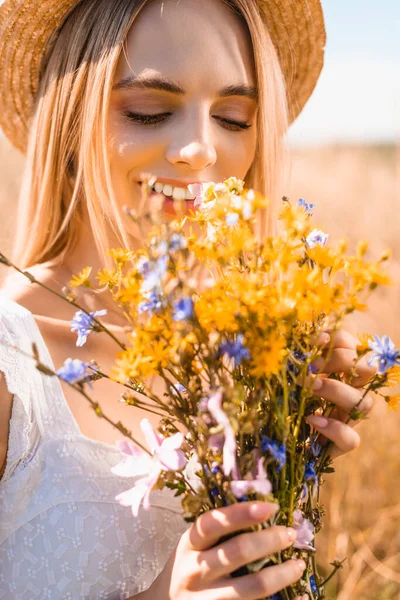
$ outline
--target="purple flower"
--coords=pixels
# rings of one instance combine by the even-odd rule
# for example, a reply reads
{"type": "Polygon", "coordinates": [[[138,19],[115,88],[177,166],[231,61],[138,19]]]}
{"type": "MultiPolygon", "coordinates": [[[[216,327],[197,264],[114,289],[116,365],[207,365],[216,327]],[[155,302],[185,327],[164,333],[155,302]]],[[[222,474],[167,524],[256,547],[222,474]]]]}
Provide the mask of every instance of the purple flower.
{"type": "Polygon", "coordinates": [[[175,311],[173,315],[173,320],[177,321],[181,321],[189,319],[193,316],[193,309],[194,305],[192,299],[188,297],[184,297],[174,304],[175,311]]]}
{"type": "Polygon", "coordinates": [[[147,294],[147,299],[139,303],[138,308],[138,313],[147,313],[150,315],[160,312],[162,305],[162,300],[160,295],[153,290],[147,294]]]}
{"type": "Polygon", "coordinates": [[[236,437],[231,425],[228,417],[222,408],[222,392],[215,392],[208,400],[208,409],[211,415],[217,424],[223,425],[224,433],[223,458],[223,471],[226,477],[232,473],[234,479],[238,479],[238,472],[236,462],[236,437]]]}
{"type": "Polygon", "coordinates": [[[318,592],[318,588],[315,582],[315,578],[314,575],[311,575],[309,579],[310,581],[310,585],[312,593],[318,598],[319,597],[318,592]]]}
{"type": "Polygon", "coordinates": [[[382,375],[392,368],[396,365],[400,365],[400,351],[396,349],[392,340],[387,335],[383,335],[381,339],[376,335],[374,335],[374,342],[369,342],[369,348],[376,353],[369,359],[369,364],[378,363],[378,374],[382,375]]]}
{"type": "Polygon", "coordinates": [[[311,213],[313,208],[317,205],[313,204],[309,204],[302,198],[301,197],[298,201],[298,206],[302,206],[304,207],[306,212],[309,213],[311,213]]]}
{"type": "Polygon", "coordinates": [[[68,358],[64,363],[62,367],[57,370],[56,373],[59,377],[61,379],[71,384],[78,383],[82,383],[88,381],[90,377],[88,370],[92,367],[88,364],[78,359],[74,359],[68,358]]]}
{"type": "Polygon", "coordinates": [[[116,497],[117,501],[124,506],[131,506],[133,515],[137,517],[142,501],[144,509],[148,509],[150,505],[149,498],[151,490],[157,482],[161,472],[170,470],[174,471],[182,469],[187,463],[184,453],[180,449],[184,440],[183,433],[177,433],[170,437],[165,438],[155,430],[148,419],[143,419],[140,424],[148,445],[152,453],[151,457],[130,441],[124,440],[116,442],[123,456],[122,461],[110,470],[115,474],[122,477],[139,477],[135,482],[132,488],[123,492],[116,497]]]}
{"type": "Polygon", "coordinates": [[[167,270],[169,258],[168,255],[163,255],[156,260],[143,262],[139,269],[144,278],[141,288],[141,292],[144,294],[153,290],[156,288],[160,287],[162,279],[164,275],[167,270]]]}
{"type": "Polygon", "coordinates": [[[243,359],[250,359],[250,353],[247,347],[243,343],[243,334],[238,334],[236,341],[232,341],[228,340],[220,344],[218,349],[217,356],[218,357],[225,354],[229,356],[228,357],[233,359],[235,367],[240,365],[243,359]]]}
{"type": "Polygon", "coordinates": [[[314,458],[318,458],[321,452],[322,448],[321,444],[317,441],[317,437],[314,435],[313,437],[312,435],[310,446],[311,453],[312,453],[314,458]]]}
{"type": "Polygon", "coordinates": [[[261,450],[264,452],[269,452],[274,459],[278,461],[278,474],[282,469],[282,468],[286,463],[286,449],[285,444],[279,444],[279,442],[272,440],[266,436],[261,437],[261,450]]]}
{"type": "Polygon", "coordinates": [[[211,435],[210,435],[208,439],[208,445],[211,450],[216,451],[223,449],[224,445],[224,442],[225,438],[223,433],[216,433],[211,435]]]}
{"type": "Polygon", "coordinates": [[[252,492],[258,493],[266,496],[272,492],[272,483],[267,479],[267,474],[263,465],[263,458],[258,458],[257,473],[255,479],[250,472],[245,475],[243,480],[232,480],[230,485],[233,493],[238,499],[249,493],[252,492]]]}
{"type": "Polygon", "coordinates": [[[304,518],[304,516],[300,510],[296,509],[293,513],[293,521],[292,526],[297,532],[297,537],[293,545],[295,547],[299,549],[312,550],[316,549],[310,544],[314,538],[314,528],[312,524],[308,519],[304,518]]]}
{"type": "Polygon", "coordinates": [[[306,466],[305,473],[304,477],[305,481],[313,481],[314,483],[318,483],[318,479],[317,474],[315,470],[315,464],[314,460],[310,460],[308,464],[306,466]]]}
{"type": "Polygon", "coordinates": [[[170,238],[169,243],[169,249],[172,251],[177,251],[183,249],[187,247],[187,241],[185,237],[182,233],[173,233],[170,238]]]}
{"type": "Polygon", "coordinates": [[[92,312],[88,314],[80,310],[75,313],[75,315],[70,323],[72,332],[77,332],[78,336],[76,346],[81,347],[86,343],[88,335],[93,331],[95,326],[94,319],[99,316],[107,315],[107,310],[103,310],[92,312]]]}
{"type": "Polygon", "coordinates": [[[180,383],[173,383],[175,384],[171,385],[171,390],[173,394],[177,395],[177,392],[182,393],[186,393],[187,391],[187,389],[180,383]]]}
{"type": "Polygon", "coordinates": [[[215,204],[215,200],[207,200],[206,195],[207,190],[212,186],[215,185],[214,182],[206,182],[193,184],[188,185],[189,192],[195,196],[194,207],[198,207],[203,210],[210,208],[215,204]]]}
{"type": "Polygon", "coordinates": [[[320,230],[316,229],[315,229],[307,236],[306,240],[306,244],[308,248],[313,248],[317,246],[325,246],[327,242],[328,238],[328,234],[326,234],[320,230]]]}

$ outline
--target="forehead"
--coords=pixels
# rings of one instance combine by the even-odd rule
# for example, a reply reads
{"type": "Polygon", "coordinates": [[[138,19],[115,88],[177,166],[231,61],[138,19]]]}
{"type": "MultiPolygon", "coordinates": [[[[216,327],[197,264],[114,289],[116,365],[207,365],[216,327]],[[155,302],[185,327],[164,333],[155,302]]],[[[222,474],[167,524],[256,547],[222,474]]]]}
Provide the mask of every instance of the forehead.
{"type": "Polygon", "coordinates": [[[203,90],[209,87],[210,91],[225,85],[240,84],[255,85],[255,81],[252,46],[248,30],[242,19],[220,0],[150,0],[141,11],[131,27],[125,42],[125,52],[122,52],[117,69],[116,80],[132,74],[137,75],[151,69],[168,77],[174,78],[188,88],[195,90],[197,86],[203,90]]]}

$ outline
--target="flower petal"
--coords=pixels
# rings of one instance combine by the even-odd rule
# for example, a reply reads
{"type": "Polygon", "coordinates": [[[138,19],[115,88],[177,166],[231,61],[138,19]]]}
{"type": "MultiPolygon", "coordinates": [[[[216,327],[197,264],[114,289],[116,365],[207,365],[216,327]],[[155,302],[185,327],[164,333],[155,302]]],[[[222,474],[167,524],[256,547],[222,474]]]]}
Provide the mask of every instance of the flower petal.
{"type": "Polygon", "coordinates": [[[141,420],[140,426],[145,436],[147,444],[152,452],[153,453],[157,452],[160,447],[162,442],[165,439],[158,433],[157,433],[150,421],[146,418],[141,420]]]}

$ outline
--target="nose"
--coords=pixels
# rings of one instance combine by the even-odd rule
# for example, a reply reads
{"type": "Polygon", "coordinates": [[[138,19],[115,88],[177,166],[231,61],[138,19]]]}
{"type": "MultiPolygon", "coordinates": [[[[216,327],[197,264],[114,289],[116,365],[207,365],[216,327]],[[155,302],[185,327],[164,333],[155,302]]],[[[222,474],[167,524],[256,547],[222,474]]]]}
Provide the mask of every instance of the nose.
{"type": "Polygon", "coordinates": [[[182,126],[182,128],[176,128],[174,132],[174,139],[166,150],[166,158],[171,164],[176,165],[183,164],[187,165],[193,170],[200,171],[215,164],[217,157],[216,149],[212,140],[212,132],[210,131],[209,116],[204,115],[204,117],[188,120],[182,126]]]}

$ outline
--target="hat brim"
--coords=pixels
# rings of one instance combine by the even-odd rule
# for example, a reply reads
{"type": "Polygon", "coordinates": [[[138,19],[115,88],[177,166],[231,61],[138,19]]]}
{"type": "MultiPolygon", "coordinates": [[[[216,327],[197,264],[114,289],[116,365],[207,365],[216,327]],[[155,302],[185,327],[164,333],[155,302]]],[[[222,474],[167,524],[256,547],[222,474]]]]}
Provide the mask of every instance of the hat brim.
{"type": "MultiPolygon", "coordinates": [[[[39,82],[40,67],[51,36],[80,0],[42,0],[38,1],[16,0],[5,0],[0,8],[0,125],[6,135],[15,146],[23,152],[26,148],[30,122],[39,82]]],[[[314,89],[323,66],[326,37],[323,14],[320,0],[257,0],[264,16],[273,43],[276,49],[286,83],[290,121],[292,122],[300,113],[314,89]]]]}

